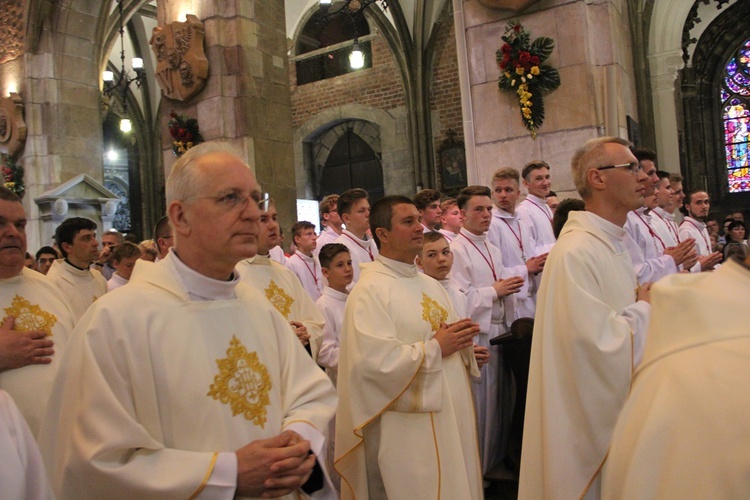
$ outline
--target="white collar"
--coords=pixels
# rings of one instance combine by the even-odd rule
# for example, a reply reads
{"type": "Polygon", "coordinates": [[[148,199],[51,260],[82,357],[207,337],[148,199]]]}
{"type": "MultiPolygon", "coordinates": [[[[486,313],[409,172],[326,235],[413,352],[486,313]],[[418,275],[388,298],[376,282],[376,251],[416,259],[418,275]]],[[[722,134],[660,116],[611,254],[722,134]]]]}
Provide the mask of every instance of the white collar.
{"type": "Polygon", "coordinates": [[[330,297],[336,300],[342,301],[346,301],[348,297],[348,293],[343,293],[338,291],[334,289],[329,286],[325,286],[323,290],[322,294],[330,297]]]}
{"type": "Polygon", "coordinates": [[[464,236],[470,240],[474,242],[482,242],[486,241],[487,237],[486,233],[479,235],[474,234],[471,232],[462,227],[460,231],[460,234],[464,236]]]}
{"type": "Polygon", "coordinates": [[[351,231],[344,229],[342,233],[343,234],[347,235],[365,247],[369,246],[371,239],[368,239],[366,233],[365,235],[365,239],[361,239],[352,233],[351,231]]]}
{"type": "Polygon", "coordinates": [[[188,292],[190,298],[198,301],[227,300],[236,298],[235,288],[239,281],[238,273],[233,271],[231,276],[228,281],[217,280],[204,275],[194,270],[181,261],[173,249],[170,249],[169,254],[161,261],[172,273],[188,292]]]}
{"type": "Polygon", "coordinates": [[[394,271],[404,276],[409,277],[415,277],[420,274],[416,264],[413,263],[409,264],[391,259],[388,258],[381,255],[380,254],[377,258],[382,264],[394,271]]]}

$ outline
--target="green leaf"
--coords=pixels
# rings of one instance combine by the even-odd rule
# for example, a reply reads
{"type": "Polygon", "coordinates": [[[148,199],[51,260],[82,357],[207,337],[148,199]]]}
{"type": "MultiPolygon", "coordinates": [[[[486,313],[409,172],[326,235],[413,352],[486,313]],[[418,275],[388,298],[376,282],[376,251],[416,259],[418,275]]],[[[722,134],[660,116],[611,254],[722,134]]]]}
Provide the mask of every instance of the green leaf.
{"type": "Polygon", "coordinates": [[[556,69],[549,66],[545,65],[540,67],[540,74],[534,77],[535,86],[540,89],[547,92],[557,89],[561,83],[560,75],[556,69]]]}
{"type": "Polygon", "coordinates": [[[531,44],[531,48],[530,52],[534,55],[536,55],[540,58],[540,62],[547,60],[553,51],[554,47],[554,42],[552,38],[546,37],[539,37],[531,44]]]}

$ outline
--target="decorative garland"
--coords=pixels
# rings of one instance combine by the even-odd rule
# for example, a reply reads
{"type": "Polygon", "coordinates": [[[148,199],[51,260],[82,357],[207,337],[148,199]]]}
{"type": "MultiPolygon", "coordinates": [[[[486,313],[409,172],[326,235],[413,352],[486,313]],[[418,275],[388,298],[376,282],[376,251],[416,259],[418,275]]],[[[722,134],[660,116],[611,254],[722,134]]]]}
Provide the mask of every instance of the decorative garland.
{"type": "Polygon", "coordinates": [[[178,157],[194,146],[204,141],[200,133],[199,127],[197,119],[183,115],[177,115],[173,110],[170,114],[170,118],[168,125],[170,133],[173,138],[172,149],[174,155],[178,157]]]}
{"type": "Polygon", "coordinates": [[[544,121],[544,106],[542,94],[557,89],[561,82],[558,71],[551,66],[542,64],[551,54],[554,48],[554,41],[547,37],[539,37],[530,44],[530,34],[517,20],[510,20],[507,25],[505,33],[502,39],[505,43],[496,53],[497,62],[502,73],[498,83],[500,90],[513,91],[518,95],[522,121],[535,140],[537,131],[544,121]]]}
{"type": "Polygon", "coordinates": [[[16,164],[12,157],[6,154],[0,154],[1,158],[3,181],[3,185],[20,197],[22,197],[25,190],[24,177],[24,169],[21,165],[16,164]]]}

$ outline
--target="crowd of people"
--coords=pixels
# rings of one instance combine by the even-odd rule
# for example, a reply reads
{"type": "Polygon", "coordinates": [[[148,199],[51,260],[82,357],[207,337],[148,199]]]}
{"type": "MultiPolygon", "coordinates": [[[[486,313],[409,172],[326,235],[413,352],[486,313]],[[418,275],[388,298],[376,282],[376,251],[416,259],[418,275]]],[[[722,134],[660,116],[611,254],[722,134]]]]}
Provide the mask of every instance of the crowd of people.
{"type": "Polygon", "coordinates": [[[166,187],[167,214],[155,226],[153,239],[137,243],[112,230],[97,240],[97,224],[79,216],[61,222],[51,243],[31,255],[27,252],[24,207],[12,192],[0,187],[0,298],[6,314],[0,327],[0,485],[10,498],[209,498],[309,496],[316,498],[484,498],[485,479],[500,467],[519,478],[519,498],[621,498],[747,492],[749,466],[740,428],[750,406],[740,387],[749,348],[739,320],[706,314],[704,303],[728,311],[750,288],[750,262],[742,213],[728,214],[723,227],[710,217],[709,193],[702,189],[684,190],[681,176],[658,170],[654,153],[610,136],[589,141],[575,152],[570,169],[580,198],[561,200],[551,191],[553,168],[543,160],[495,171],[486,185],[467,186],[451,199],[432,189],[371,201],[365,189],[353,188],[320,200],[320,234],[312,221],[297,221],[289,230],[291,251],[284,253],[275,200],[264,196],[250,168],[223,142],[209,142],[191,149],[173,166],[166,187]],[[531,318],[534,335],[525,339],[508,332],[531,318]],[[728,428],[710,427],[717,414],[731,419],[728,428]],[[715,402],[717,408],[704,411],[701,397],[715,402]]]}

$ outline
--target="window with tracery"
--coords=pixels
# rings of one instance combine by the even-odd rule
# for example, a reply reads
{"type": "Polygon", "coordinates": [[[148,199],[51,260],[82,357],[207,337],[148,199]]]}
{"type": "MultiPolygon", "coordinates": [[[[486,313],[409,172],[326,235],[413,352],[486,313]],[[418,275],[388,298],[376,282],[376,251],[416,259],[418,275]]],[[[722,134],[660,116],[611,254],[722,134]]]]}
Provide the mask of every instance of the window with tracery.
{"type": "Polygon", "coordinates": [[[750,142],[750,80],[750,39],[746,39],[725,67],[720,92],[724,134],[724,145],[726,160],[728,185],[730,193],[737,193],[750,192],[750,160],[749,156],[750,142]]]}

